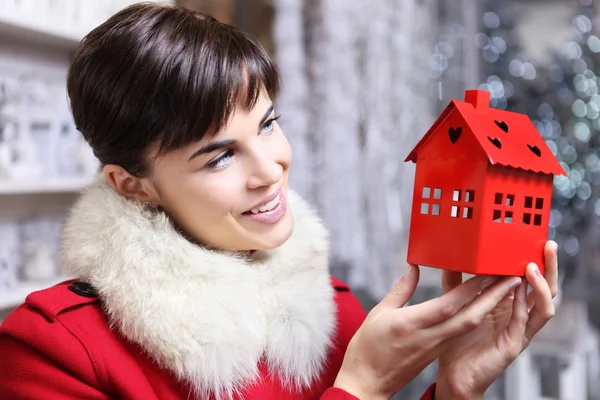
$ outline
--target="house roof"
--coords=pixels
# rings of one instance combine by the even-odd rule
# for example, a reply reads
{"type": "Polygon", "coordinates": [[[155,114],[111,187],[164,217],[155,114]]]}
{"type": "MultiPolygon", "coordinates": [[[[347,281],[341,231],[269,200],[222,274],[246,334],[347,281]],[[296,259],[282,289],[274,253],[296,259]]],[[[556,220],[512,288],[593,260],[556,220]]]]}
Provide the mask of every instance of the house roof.
{"type": "Polygon", "coordinates": [[[455,110],[459,113],[487,156],[491,164],[497,164],[509,167],[555,175],[566,175],[565,171],[551,151],[527,115],[493,108],[489,108],[489,92],[481,90],[466,91],[465,97],[466,101],[452,100],[434,124],[418,143],[405,160],[416,162],[418,151],[424,144],[436,131],[449,114],[455,110]]]}

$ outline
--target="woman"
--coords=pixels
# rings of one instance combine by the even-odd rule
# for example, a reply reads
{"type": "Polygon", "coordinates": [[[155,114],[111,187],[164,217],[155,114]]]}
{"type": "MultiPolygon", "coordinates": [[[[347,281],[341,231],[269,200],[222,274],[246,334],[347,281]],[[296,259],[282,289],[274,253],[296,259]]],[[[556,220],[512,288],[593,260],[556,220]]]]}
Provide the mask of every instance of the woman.
{"type": "Polygon", "coordinates": [[[414,265],[367,317],[346,285],[329,275],[327,267],[327,233],[313,209],[287,187],[291,150],[278,124],[271,97],[278,89],[278,73],[272,60],[254,39],[207,16],[168,6],[134,5],[118,13],[87,35],[73,57],[67,84],[75,122],[103,165],[103,174],[84,192],[67,219],[62,244],[63,267],[81,278],[32,294],[0,327],[0,395],[8,399],[229,399],[389,399],[435,359],[439,359],[439,378],[422,398],[478,399],[553,314],[552,297],[556,289],[556,243],[546,245],[546,280],[532,264],[526,276],[533,289],[528,307],[526,287],[521,278],[475,277],[463,283],[460,274],[444,273],[444,296],[418,305],[403,307],[416,287],[420,270],[414,265]]]}

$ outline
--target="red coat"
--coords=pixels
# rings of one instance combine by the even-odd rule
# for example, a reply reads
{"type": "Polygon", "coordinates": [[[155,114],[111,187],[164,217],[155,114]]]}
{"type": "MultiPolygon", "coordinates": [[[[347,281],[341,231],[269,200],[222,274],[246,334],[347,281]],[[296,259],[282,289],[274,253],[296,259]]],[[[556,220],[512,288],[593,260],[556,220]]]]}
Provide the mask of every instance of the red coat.
{"type": "MultiPolygon", "coordinates": [[[[0,352],[2,359],[0,366],[0,398],[13,400],[36,399],[52,400],[57,399],[110,399],[171,400],[188,398],[188,388],[178,382],[167,372],[159,368],[134,345],[128,342],[110,329],[97,296],[86,297],[69,289],[69,281],[51,288],[33,293],[27,297],[26,302],[9,315],[0,328],[0,352]]],[[[327,367],[319,383],[312,386],[309,391],[292,394],[285,391],[261,367],[262,379],[238,398],[268,400],[292,399],[351,400],[357,398],[339,389],[331,388],[342,362],[347,344],[364,319],[365,314],[359,302],[346,285],[334,278],[333,283],[336,290],[336,298],[338,327],[335,341],[336,346],[330,354],[327,367]]],[[[433,399],[433,386],[423,395],[422,400],[433,399]]]]}
{"type": "Polygon", "coordinates": [[[181,235],[162,211],[149,212],[140,205],[121,197],[101,176],[75,204],[64,226],[61,249],[62,269],[80,277],[81,282],[66,282],[49,289],[34,293],[0,325],[0,399],[83,399],[96,400],[113,398],[146,400],[203,399],[231,394],[240,399],[330,399],[351,400],[353,396],[331,387],[341,366],[348,343],[365,318],[365,313],[346,285],[330,277],[328,265],[328,234],[314,210],[298,196],[289,190],[290,209],[294,211],[294,229],[289,239],[281,247],[252,253],[244,257],[196,245],[181,235]]]}

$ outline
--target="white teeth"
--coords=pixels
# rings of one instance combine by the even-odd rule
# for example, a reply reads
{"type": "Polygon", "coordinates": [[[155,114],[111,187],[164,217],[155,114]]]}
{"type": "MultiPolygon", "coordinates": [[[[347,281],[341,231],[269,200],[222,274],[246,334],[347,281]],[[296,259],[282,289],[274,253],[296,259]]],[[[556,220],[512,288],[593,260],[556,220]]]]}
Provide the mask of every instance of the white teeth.
{"type": "Polygon", "coordinates": [[[260,212],[264,212],[272,210],[275,207],[279,204],[280,200],[280,195],[277,195],[275,198],[264,205],[258,208],[254,208],[250,210],[252,214],[256,214],[260,212]]]}

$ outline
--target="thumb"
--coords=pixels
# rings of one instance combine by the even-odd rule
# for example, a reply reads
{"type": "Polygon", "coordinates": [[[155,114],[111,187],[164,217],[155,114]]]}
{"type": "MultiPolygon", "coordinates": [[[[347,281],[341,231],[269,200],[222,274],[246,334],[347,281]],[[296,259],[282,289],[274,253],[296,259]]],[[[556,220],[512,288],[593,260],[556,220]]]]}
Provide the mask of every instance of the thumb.
{"type": "Polygon", "coordinates": [[[404,275],[394,286],[376,307],[386,309],[391,309],[403,307],[408,301],[413,294],[417,286],[419,279],[419,268],[417,265],[409,264],[404,275]]]}

